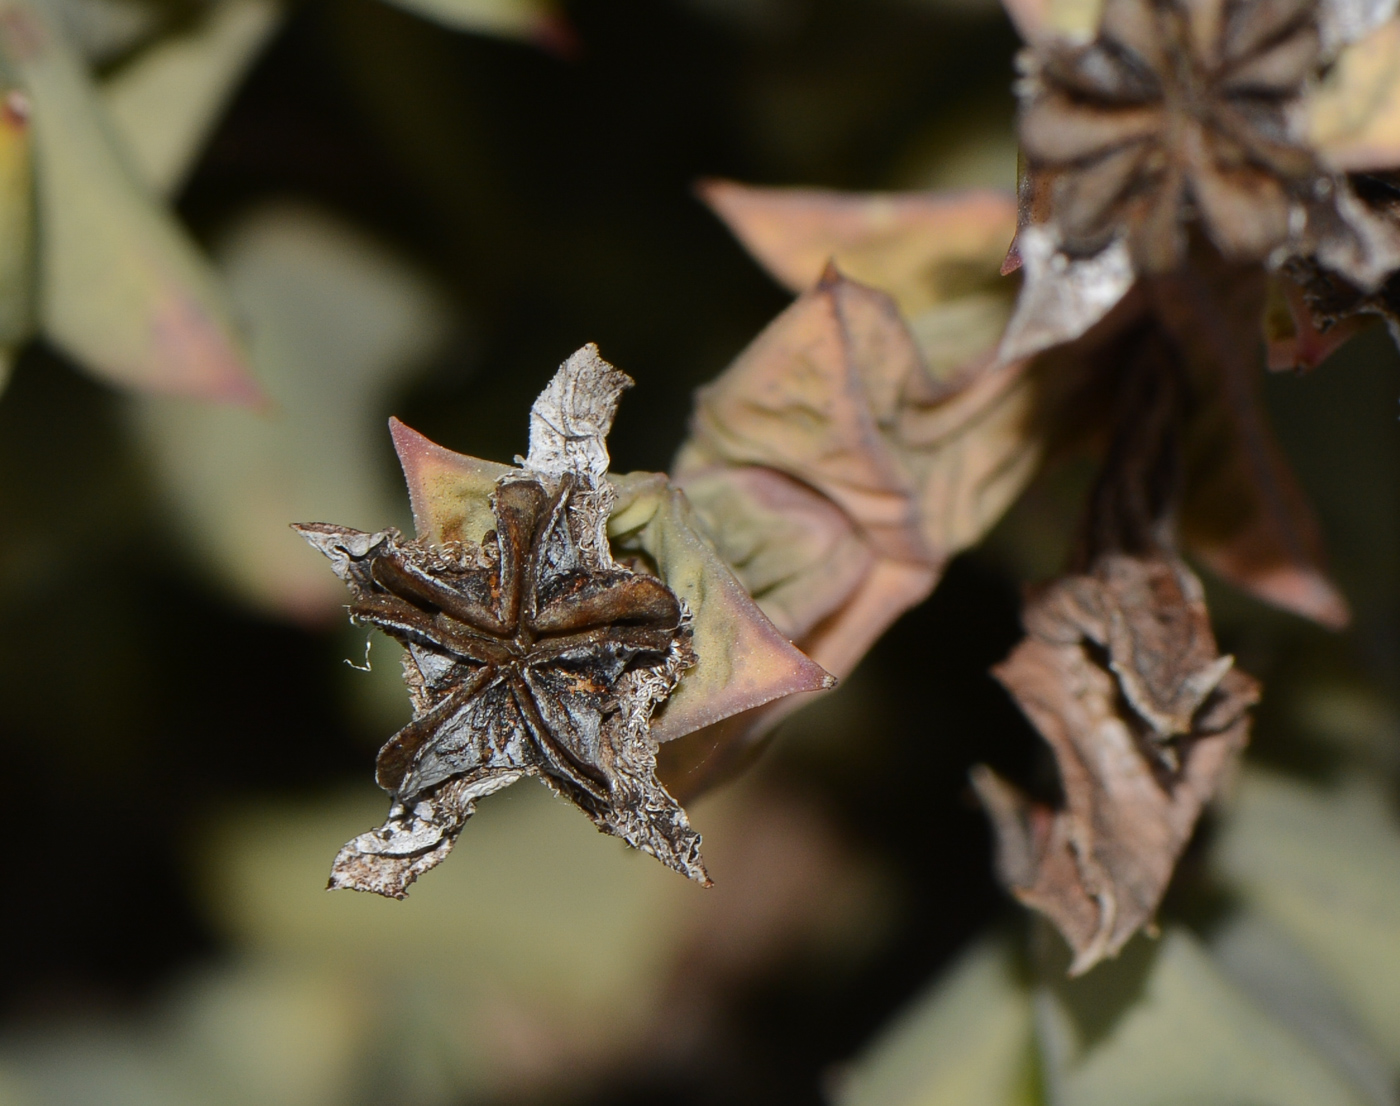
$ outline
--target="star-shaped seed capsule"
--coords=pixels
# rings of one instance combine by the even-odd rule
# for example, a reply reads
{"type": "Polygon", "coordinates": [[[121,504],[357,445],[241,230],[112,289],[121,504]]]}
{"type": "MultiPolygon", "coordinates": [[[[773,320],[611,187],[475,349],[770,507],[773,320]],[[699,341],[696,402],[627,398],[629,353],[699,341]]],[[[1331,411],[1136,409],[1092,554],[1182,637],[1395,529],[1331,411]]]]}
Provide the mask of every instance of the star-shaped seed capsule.
{"type": "Polygon", "coordinates": [[[470,774],[483,782],[535,770],[584,808],[607,802],[617,756],[603,731],[640,673],[666,668],[673,652],[685,659],[690,635],[677,597],[657,578],[618,567],[590,566],[569,523],[577,477],[566,473],[551,494],[538,479],[514,479],[499,485],[493,500],[497,528],[479,548],[435,550],[390,531],[372,535],[323,524],[300,527],[305,536],[343,566],[342,573],[355,597],[350,616],[384,631],[408,648],[410,684],[418,716],[380,749],[377,782],[406,805],[447,779],[470,774]]]}
{"type": "Polygon", "coordinates": [[[620,392],[632,382],[587,348],[570,360],[535,406],[530,457],[497,480],[489,502],[495,526],[480,539],[433,544],[388,530],[374,534],[321,523],[296,528],[327,556],[352,593],[351,618],[382,630],[405,646],[405,673],[416,717],[384,745],[377,760],[377,780],[395,799],[386,825],[350,841],[336,858],[330,884],[402,898],[412,880],[444,859],[478,798],[533,774],[584,810],[596,824],[699,882],[708,883],[696,834],[682,808],[655,778],[656,742],[650,732],[651,715],[694,661],[691,611],[659,577],[614,562],[605,529],[614,494],[602,443],[620,392]]]}
{"type": "Polygon", "coordinates": [[[1020,135],[1033,171],[1051,174],[1049,202],[1065,248],[1072,255],[1093,255],[1124,233],[1138,272],[1162,272],[1178,267],[1185,251],[1184,221],[1193,207],[1218,248],[1233,259],[1262,260],[1291,236],[1290,216],[1321,175],[1317,160],[1292,131],[1290,112],[1319,64],[1319,36],[1314,5],[1303,0],[1245,0],[1231,5],[1215,0],[1107,0],[1098,38],[1083,47],[1054,42],[1027,53],[1020,135]]]}

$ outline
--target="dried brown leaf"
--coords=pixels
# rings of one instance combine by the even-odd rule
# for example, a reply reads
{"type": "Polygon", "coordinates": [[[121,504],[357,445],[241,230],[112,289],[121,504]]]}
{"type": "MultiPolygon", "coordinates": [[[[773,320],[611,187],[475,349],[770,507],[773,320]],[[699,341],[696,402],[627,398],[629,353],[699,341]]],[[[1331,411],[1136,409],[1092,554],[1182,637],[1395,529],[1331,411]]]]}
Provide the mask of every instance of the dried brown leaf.
{"type": "Polygon", "coordinates": [[[974,288],[992,283],[1015,228],[1015,203],[1008,194],[987,190],[952,193],[848,193],[812,188],[761,188],[716,179],[702,184],[701,195],[750,252],[783,286],[800,293],[815,285],[830,261],[850,278],[890,293],[908,319],[974,288]]]}
{"type": "MultiPolygon", "coordinates": [[[[829,270],[821,282],[772,323],[717,381],[699,393],[691,436],[677,458],[675,473],[722,554],[777,626],[825,668],[839,675],[849,672],[895,618],[930,593],[948,558],[981,538],[1024,485],[1046,451],[1043,381],[1029,377],[1024,364],[995,365],[989,348],[957,382],[938,383],[930,376],[891,298],[829,270]]],[[[698,788],[743,759],[760,736],[800,700],[786,700],[778,706],[697,734],[663,751],[666,779],[698,788]]]]}
{"type": "Polygon", "coordinates": [[[1052,810],[1029,800],[984,768],[973,776],[997,832],[999,873],[1016,897],[1054,922],[1074,950],[1073,975],[1117,953],[1131,936],[1152,920],[1179,856],[1201,812],[1248,739],[1248,707],[1258,699],[1257,683],[1217,655],[1198,581],[1183,564],[1167,557],[1101,556],[1090,575],[1068,578],[1051,586],[1027,608],[1027,637],[994,672],[1055,752],[1065,799],[1063,810],[1052,810]]]}
{"type": "Polygon", "coordinates": [[[1259,319],[1265,315],[1267,277],[1256,270],[1200,263],[1188,277],[1160,279],[1153,287],[1155,312],[1184,354],[1194,396],[1183,437],[1186,478],[1180,517],[1182,539],[1188,549],[1216,574],[1270,603],[1334,628],[1344,626],[1350,617],[1346,600],[1328,576],[1319,526],[1271,432],[1260,398],[1259,319]]]}

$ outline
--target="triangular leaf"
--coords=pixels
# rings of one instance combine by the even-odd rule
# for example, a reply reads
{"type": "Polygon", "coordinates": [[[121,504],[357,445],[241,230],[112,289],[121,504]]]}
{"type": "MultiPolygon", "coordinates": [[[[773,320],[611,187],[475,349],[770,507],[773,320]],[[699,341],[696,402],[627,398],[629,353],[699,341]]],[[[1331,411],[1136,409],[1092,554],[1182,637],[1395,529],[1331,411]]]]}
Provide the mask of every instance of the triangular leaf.
{"type": "Polygon", "coordinates": [[[1185,1106],[1189,1104],[1249,1103],[1253,1106],[1374,1106],[1368,1096],[1288,1029],[1272,1019],[1223,976],[1197,941],[1184,930],[1173,928],[1157,945],[1138,939],[1118,962],[1106,964],[1082,979],[1057,982],[1046,988],[1037,1006],[1039,1035],[1050,1100],[1082,1106],[1185,1106]]]}
{"type": "Polygon", "coordinates": [[[702,534],[684,494],[659,474],[635,474],[617,479],[619,497],[608,531],[619,551],[640,550],[656,564],[662,578],[694,611],[694,646],[698,660],[653,720],[652,733],[658,742],[666,743],[735,715],[796,694],[831,688],[836,681],[818,664],[804,656],[762,612],[702,534]]]}
{"type": "MultiPolygon", "coordinates": [[[[35,213],[31,135],[29,123],[29,101],[23,92],[5,82],[0,82],[0,358],[30,337],[34,323],[35,263],[34,223],[35,213]]],[[[4,372],[0,372],[0,387],[3,387],[4,372]]]]}
{"type": "Polygon", "coordinates": [[[961,193],[849,193],[813,188],[763,188],[716,179],[701,185],[701,195],[751,253],[781,284],[798,293],[815,285],[829,261],[852,279],[889,292],[909,318],[974,286],[992,283],[1015,230],[1015,198],[991,189],[961,193]]]}
{"type": "Polygon", "coordinates": [[[102,98],[112,124],[134,169],[153,191],[166,197],[178,191],[244,72],[275,29],[282,13],[278,0],[218,0],[192,26],[162,38],[125,63],[101,85],[102,98]]]}
{"type": "Polygon", "coordinates": [[[966,951],[936,982],[899,1013],[843,1075],[836,1106],[1033,1106],[1040,1100],[1035,1092],[1036,1060],[1032,1030],[1031,988],[1020,977],[1016,956],[1008,939],[988,938],[966,951]]]}
{"type": "Polygon", "coordinates": [[[24,84],[32,104],[40,221],[40,320],[45,334],[60,348],[99,375],[118,384],[158,392],[249,402],[258,398],[224,295],[212,270],[180,226],[137,184],[114,142],[88,77],[54,25],[31,0],[8,0],[0,27],[0,51],[24,84]]]}
{"type": "Polygon", "coordinates": [[[453,29],[531,40],[547,45],[562,46],[569,37],[551,0],[388,0],[397,6],[453,29]]]}
{"type": "Polygon", "coordinates": [[[1375,781],[1352,779],[1335,788],[1314,787],[1256,770],[1244,778],[1216,844],[1213,861],[1232,889],[1322,966],[1393,1064],[1400,1065],[1400,831],[1390,798],[1375,781]]]}

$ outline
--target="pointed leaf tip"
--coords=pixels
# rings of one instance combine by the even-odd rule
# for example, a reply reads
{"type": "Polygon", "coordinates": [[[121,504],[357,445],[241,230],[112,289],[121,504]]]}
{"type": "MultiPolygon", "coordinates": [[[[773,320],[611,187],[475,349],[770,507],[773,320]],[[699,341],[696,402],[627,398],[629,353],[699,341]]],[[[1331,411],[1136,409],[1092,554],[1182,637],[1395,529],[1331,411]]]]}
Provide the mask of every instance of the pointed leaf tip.
{"type": "Polygon", "coordinates": [[[37,194],[43,217],[39,242],[39,322],[52,342],[98,375],[118,385],[165,394],[255,404],[262,400],[219,280],[182,226],[133,179],[122,152],[116,148],[88,73],[40,4],[15,2],[7,5],[0,27],[0,56],[24,85],[32,111],[37,194]]]}
{"type": "Polygon", "coordinates": [[[618,478],[619,501],[610,524],[610,537],[623,550],[640,549],[656,563],[666,584],[694,611],[694,648],[699,659],[652,721],[652,735],[662,744],[789,696],[831,688],[836,678],[796,647],[758,606],[706,539],[684,493],[660,475],[631,474],[618,478]]]}
{"type": "Polygon", "coordinates": [[[954,289],[965,287],[969,267],[993,275],[1016,228],[1016,201],[1012,195],[991,189],[949,193],[843,193],[824,189],[755,187],[724,180],[706,180],[696,187],[699,195],[765,270],[792,292],[803,292],[819,280],[832,259],[847,277],[890,293],[911,318],[946,301],[954,289]]]}
{"type": "Polygon", "coordinates": [[[433,543],[479,539],[494,524],[489,499],[496,482],[511,469],[507,466],[460,454],[439,445],[392,416],[389,421],[390,434],[406,480],[417,536],[433,543]]]}

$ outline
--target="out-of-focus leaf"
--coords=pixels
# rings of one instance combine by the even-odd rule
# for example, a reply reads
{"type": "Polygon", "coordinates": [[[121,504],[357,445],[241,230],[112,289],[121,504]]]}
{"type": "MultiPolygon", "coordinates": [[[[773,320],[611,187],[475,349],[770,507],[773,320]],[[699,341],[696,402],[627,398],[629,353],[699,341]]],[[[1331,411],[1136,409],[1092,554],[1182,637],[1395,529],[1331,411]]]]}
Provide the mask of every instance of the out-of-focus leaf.
{"type": "Polygon", "coordinates": [[[1373,1106],[1370,1098],[1310,1047],[1234,987],[1192,936],[1174,927],[1156,945],[1138,939],[1117,962],[1103,965],[1083,979],[1059,981],[1043,989],[1037,1003],[1037,1025],[1049,1101],[1084,1106],[1177,1106],[1236,1103],[1254,1106],[1373,1106]]]}
{"type": "Polygon", "coordinates": [[[1396,1099],[1395,1072],[1338,993],[1334,984],[1306,952],[1250,910],[1235,910],[1224,923],[1211,927],[1208,943],[1215,964],[1238,988],[1277,1021],[1311,1045],[1376,1106],[1394,1106],[1396,1099]]]}
{"type": "Polygon", "coordinates": [[[1400,830],[1388,797],[1374,781],[1355,779],[1335,788],[1312,787],[1256,770],[1244,778],[1215,847],[1214,862],[1232,889],[1324,969],[1392,1063],[1400,1066],[1400,830]]]}
{"type": "Polygon", "coordinates": [[[191,973],[166,995],[152,1017],[90,1020],[80,1026],[50,1026],[46,1032],[5,1041],[0,1047],[0,1098],[9,1106],[63,1106],[99,1102],[107,1106],[336,1106],[352,1100],[365,1073],[361,1063],[365,1035],[372,1025],[367,993],[341,974],[323,968],[264,958],[191,973]]]}
{"type": "Polygon", "coordinates": [[[1267,351],[1267,366],[1272,371],[1302,370],[1307,371],[1317,367],[1346,342],[1365,324],[1361,317],[1341,321],[1322,331],[1305,301],[1303,291],[1296,282],[1281,274],[1270,274],[1269,291],[1264,316],[1264,329],[1267,351]]]}
{"type": "Polygon", "coordinates": [[[220,285],[211,268],[173,218],[155,204],[132,177],[112,139],[94,90],[80,64],[36,2],[8,0],[0,8],[0,52],[23,84],[31,100],[40,226],[40,322],[49,340],[88,368],[114,383],[152,391],[247,402],[258,397],[220,285]]]}
{"type": "Polygon", "coordinates": [[[1096,561],[1092,574],[1061,579],[1034,599],[1025,612],[1027,636],[994,672],[1054,751],[1066,805],[1058,811],[1029,800],[986,768],[978,769],[973,778],[998,834],[997,863],[1002,880],[1020,901],[1050,917],[1075,953],[1070,973],[1078,975],[1119,952],[1134,934],[1152,921],[1176,864],[1202,810],[1244,746],[1249,729],[1248,707],[1258,700],[1258,684],[1218,654],[1198,581],[1180,561],[1109,554],[1096,561]]]}
{"type": "Polygon", "coordinates": [[[935,984],[904,1009],[844,1075],[836,1101],[839,1106],[1034,1106],[1041,1101],[1036,1089],[1037,1060],[1033,1043],[1031,990],[1020,974],[1009,939],[985,939],[966,952],[935,984]]]}
{"type": "Polygon", "coordinates": [[[1003,5],[1015,26],[1025,40],[1032,43],[1045,38],[1059,38],[1074,42],[1083,42],[1092,38],[1098,29],[1103,7],[1103,0],[1003,0],[1003,5]]]}
{"type": "Polygon", "coordinates": [[[365,983],[400,991],[402,1007],[387,992],[375,997],[387,1022],[375,1050],[396,1069],[423,1062],[424,1048],[408,1046],[416,1035],[430,1042],[449,1083],[477,1090],[500,1067],[520,1063],[524,1057],[493,1058],[524,1019],[526,1036],[546,1052],[556,1047],[556,1034],[613,1054],[626,1037],[643,1031],[666,969],[679,920],[694,904],[690,886],[661,874],[588,826],[543,787],[528,783],[490,798],[452,860],[401,903],[366,895],[326,895],[324,887],[326,857],[361,826],[382,816],[382,796],[261,812],[251,810],[223,826],[206,861],[212,901],[223,929],[260,954],[357,977],[365,983]],[[496,1012],[510,1011],[510,1024],[492,1024],[496,1012]]]}
{"type": "Polygon", "coordinates": [[[482,815],[454,858],[404,902],[324,893],[324,857],[383,802],[369,793],[309,804],[247,808],[219,822],[201,866],[217,925],[252,961],[287,965],[306,980],[321,972],[355,990],[353,1007],[371,1018],[358,1040],[358,1074],[395,1087],[400,1100],[447,1104],[573,1083],[630,1057],[641,1057],[695,1030],[714,985],[726,986],[778,960],[816,965],[839,962],[880,926],[888,889],[817,815],[779,793],[746,783],[702,805],[707,851],[720,882],[704,894],[598,834],[541,786],[523,785],[484,800],[482,815]]]}
{"type": "Polygon", "coordinates": [[[434,290],[400,260],[330,218],[306,209],[278,207],[260,210],[246,220],[220,249],[220,263],[236,300],[252,324],[253,352],[260,378],[274,405],[270,413],[202,406],[175,400],[143,400],[137,409],[138,421],[160,479],[194,542],[223,577],[247,599],[266,608],[313,621],[330,616],[344,604],[343,587],[288,526],[289,519],[333,517],[375,529],[402,515],[373,462],[385,389],[433,349],[445,333],[445,309],[434,290]]]}
{"type": "Polygon", "coordinates": [[[132,165],[150,188],[164,196],[177,192],[242,75],[277,26],[282,11],[278,0],[217,0],[195,25],[157,41],[103,82],[102,94],[106,109],[132,165]]]}
{"type": "Polygon", "coordinates": [[[550,0],[387,0],[397,6],[453,29],[527,39],[557,45],[568,37],[562,26],[555,4],[550,0]]]}
{"type": "MultiPolygon", "coordinates": [[[[1199,467],[1182,508],[1182,537],[1194,555],[1216,574],[1268,602],[1335,629],[1346,626],[1350,617],[1347,601],[1323,569],[1325,561],[1318,524],[1259,411],[1228,406],[1219,402],[1205,406],[1191,425],[1187,447],[1199,467]]],[[[1253,393],[1253,380],[1239,383],[1253,393]]]]}
{"type": "Polygon", "coordinates": [[[159,0],[47,0],[64,36],[90,65],[103,65],[155,38],[178,11],[179,5],[159,0]]]}
{"type": "Polygon", "coordinates": [[[1333,168],[1345,171],[1391,168],[1400,163],[1400,20],[1391,18],[1360,41],[1344,49],[1318,89],[1310,96],[1307,107],[1307,130],[1310,143],[1333,168]]]}
{"type": "Polygon", "coordinates": [[[1209,269],[1202,263],[1190,279],[1161,278],[1153,285],[1155,311],[1186,356],[1193,391],[1192,406],[1181,441],[1187,486],[1181,507],[1181,535],[1188,548],[1214,572],[1265,601],[1336,629],[1349,620],[1347,601],[1327,576],[1320,529],[1272,434],[1258,393],[1263,377],[1258,363],[1259,319],[1266,314],[1267,293],[1264,273],[1224,265],[1209,269]]]}
{"type": "MultiPolygon", "coordinates": [[[[636,473],[610,476],[618,495],[607,526],[617,555],[640,552],[655,566],[664,582],[692,609],[696,661],[652,722],[652,736],[662,744],[728,717],[787,696],[831,686],[830,676],[792,645],[755,603],[698,530],[684,496],[662,474],[636,473]]],[[[511,468],[448,451],[397,422],[391,427],[409,487],[418,534],[432,541],[477,540],[495,523],[488,501],[497,480],[511,468]]]]}
{"type": "Polygon", "coordinates": [[[1359,768],[1363,765],[1389,774],[1400,767],[1400,712],[1382,690],[1367,681],[1362,670],[1345,679],[1317,677],[1291,685],[1283,700],[1283,708],[1293,727],[1308,740],[1343,755],[1347,761],[1359,768]]]}
{"type": "Polygon", "coordinates": [[[797,293],[814,286],[829,262],[852,279],[890,293],[902,311],[932,374],[944,380],[996,344],[1009,318],[1018,283],[1000,277],[997,270],[1015,231],[1015,201],[1005,193],[987,190],[952,193],[855,194],[803,188],[761,188],[714,180],[702,186],[702,196],[759,262],[780,282],[797,293]]]}
{"type": "Polygon", "coordinates": [[[830,262],[850,278],[889,292],[909,318],[968,290],[990,283],[1015,231],[1016,205],[1011,195],[989,189],[962,193],[851,193],[811,188],[773,188],[749,186],[726,180],[711,180],[701,186],[702,197],[757,260],[785,287],[800,293],[815,285],[830,262]]]}
{"type": "Polygon", "coordinates": [[[35,284],[34,247],[34,199],[28,99],[21,90],[0,87],[0,389],[5,385],[13,349],[31,335],[34,319],[33,297],[35,284]]]}

